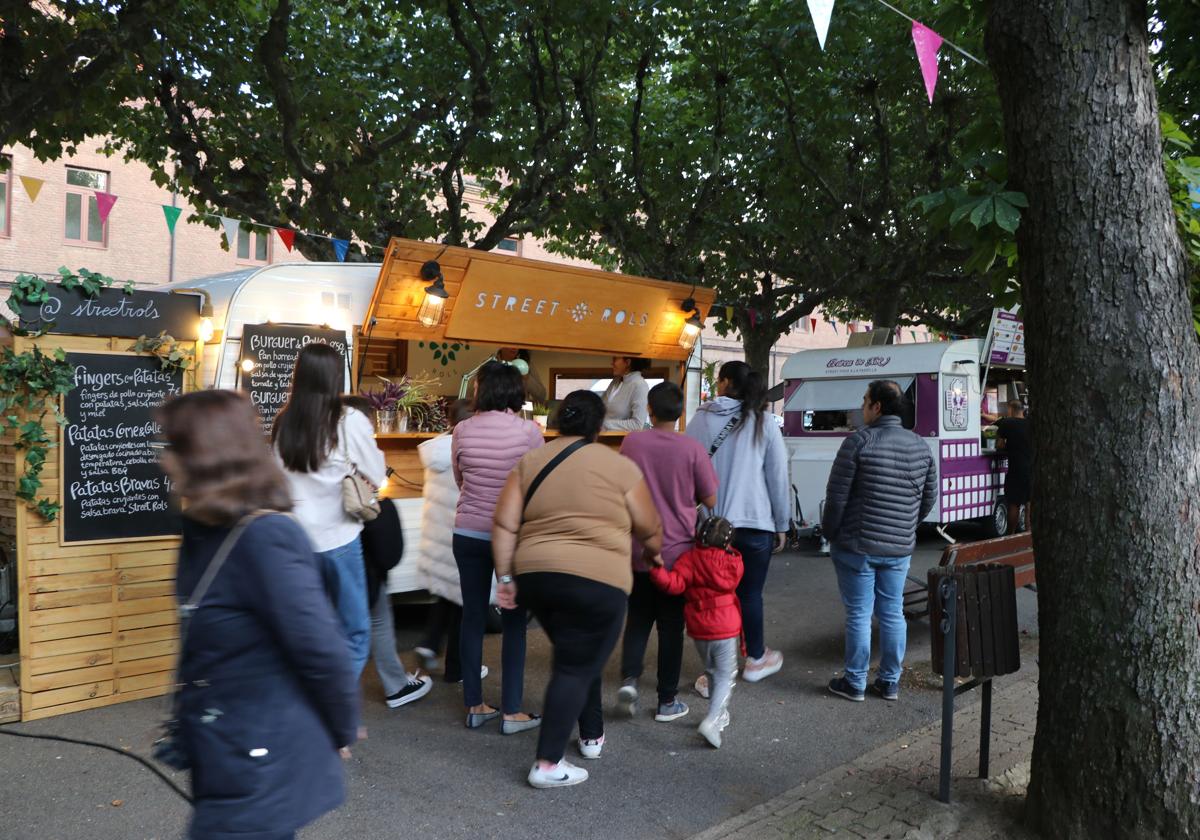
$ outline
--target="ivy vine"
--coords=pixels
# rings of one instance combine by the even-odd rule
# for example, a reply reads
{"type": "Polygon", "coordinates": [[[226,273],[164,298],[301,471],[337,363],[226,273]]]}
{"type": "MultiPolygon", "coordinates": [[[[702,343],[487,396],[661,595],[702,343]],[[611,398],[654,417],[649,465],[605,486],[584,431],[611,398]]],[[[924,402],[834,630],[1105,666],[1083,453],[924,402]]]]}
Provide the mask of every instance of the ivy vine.
{"type": "MultiPolygon", "coordinates": [[[[16,479],[15,495],[46,521],[55,521],[61,510],[61,503],[37,498],[42,485],[41,474],[53,443],[43,427],[49,414],[62,427],[66,422],[60,408],[61,398],[74,387],[74,374],[62,347],[45,354],[37,345],[17,354],[11,346],[0,347],[0,428],[6,434],[12,434],[15,449],[24,455],[25,472],[16,479]]],[[[55,324],[39,318],[32,329],[23,325],[21,317],[23,305],[38,309],[51,298],[48,283],[36,274],[20,274],[14,280],[6,307],[17,316],[11,320],[13,334],[35,338],[45,335],[55,324]]],[[[78,289],[87,297],[94,298],[104,289],[112,286],[114,281],[99,273],[82,268],[75,272],[63,267],[58,270],[60,286],[68,290],[78,289]]],[[[122,289],[127,294],[133,291],[132,283],[127,282],[122,289]]]]}
{"type": "Polygon", "coordinates": [[[49,450],[53,445],[44,427],[45,418],[51,413],[60,426],[65,424],[59,405],[60,398],[74,388],[74,374],[63,350],[58,347],[49,355],[36,346],[18,354],[8,345],[0,353],[0,422],[6,433],[13,433],[15,448],[24,454],[25,471],[17,480],[15,495],[47,521],[53,521],[61,509],[61,503],[36,498],[43,483],[40,476],[49,450]]]}

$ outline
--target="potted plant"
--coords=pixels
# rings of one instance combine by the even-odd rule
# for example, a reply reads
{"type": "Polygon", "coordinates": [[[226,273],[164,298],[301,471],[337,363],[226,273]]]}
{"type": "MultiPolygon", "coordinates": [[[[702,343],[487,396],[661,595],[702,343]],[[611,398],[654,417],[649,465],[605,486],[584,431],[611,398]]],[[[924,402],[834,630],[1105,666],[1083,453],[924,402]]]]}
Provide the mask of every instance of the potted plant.
{"type": "Polygon", "coordinates": [[[545,404],[535,403],[532,408],[531,413],[533,420],[545,431],[547,428],[549,413],[549,409],[545,404]]]}
{"type": "Polygon", "coordinates": [[[403,390],[397,383],[386,382],[384,389],[363,391],[363,395],[371,405],[375,412],[376,432],[382,434],[388,434],[396,432],[397,412],[397,403],[403,390]]]}
{"type": "Polygon", "coordinates": [[[405,376],[396,381],[386,380],[383,390],[363,392],[376,412],[376,424],[378,433],[404,433],[408,431],[411,418],[419,428],[440,399],[432,390],[437,381],[430,377],[411,377],[405,376]]]}

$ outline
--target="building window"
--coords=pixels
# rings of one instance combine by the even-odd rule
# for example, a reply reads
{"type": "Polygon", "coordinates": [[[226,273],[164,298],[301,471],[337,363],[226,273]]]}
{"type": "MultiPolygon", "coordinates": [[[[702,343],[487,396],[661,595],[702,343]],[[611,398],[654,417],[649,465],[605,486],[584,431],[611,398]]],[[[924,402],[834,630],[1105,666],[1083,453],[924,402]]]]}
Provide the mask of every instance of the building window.
{"type": "Polygon", "coordinates": [[[503,240],[498,244],[494,250],[515,254],[519,253],[519,240],[510,237],[503,240]]]}
{"type": "Polygon", "coordinates": [[[69,241],[94,247],[106,247],[106,225],[101,223],[95,191],[108,191],[109,174],[102,171],[67,167],[65,206],[65,238],[69,241]]]}
{"type": "Polygon", "coordinates": [[[6,237],[10,235],[10,214],[12,187],[12,160],[10,155],[0,155],[0,198],[0,237],[6,237]]]}
{"type": "Polygon", "coordinates": [[[239,262],[267,263],[269,259],[269,232],[257,231],[249,231],[239,226],[237,241],[237,258],[239,262]]]}

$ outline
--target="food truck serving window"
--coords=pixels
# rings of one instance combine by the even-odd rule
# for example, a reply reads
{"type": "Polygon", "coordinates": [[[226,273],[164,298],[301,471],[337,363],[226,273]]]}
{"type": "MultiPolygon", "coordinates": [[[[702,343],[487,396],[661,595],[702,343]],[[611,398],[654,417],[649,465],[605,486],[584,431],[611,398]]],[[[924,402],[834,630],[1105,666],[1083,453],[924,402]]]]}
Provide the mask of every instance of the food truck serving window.
{"type": "MultiPolygon", "coordinates": [[[[804,381],[786,402],[785,412],[804,412],[803,428],[805,432],[850,432],[862,425],[861,408],[863,397],[872,378],[821,380],[804,381]]],[[[908,376],[894,379],[909,399],[909,408],[903,419],[905,428],[912,428],[914,416],[912,401],[914,394],[914,377],[908,376]]]]}

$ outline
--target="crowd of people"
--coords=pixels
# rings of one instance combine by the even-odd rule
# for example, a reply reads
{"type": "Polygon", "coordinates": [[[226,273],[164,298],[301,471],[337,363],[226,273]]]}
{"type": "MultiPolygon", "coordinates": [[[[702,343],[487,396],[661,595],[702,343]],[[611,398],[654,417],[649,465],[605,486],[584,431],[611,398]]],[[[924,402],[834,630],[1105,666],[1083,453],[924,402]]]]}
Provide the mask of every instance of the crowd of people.
{"type": "MultiPolygon", "coordinates": [[[[558,406],[556,437],[520,416],[527,386],[518,368],[495,359],[478,370],[473,398],[450,406],[451,431],[420,445],[426,496],[418,561],[435,604],[416,654],[428,671],[444,656],[444,680],[461,683],[465,726],[477,731],[497,719],[503,736],[538,730],[528,783],[537,789],[579,784],[589,773],[567,758],[597,759],[606,744],[601,671],[621,640],[617,715],[638,714],[646,649],[652,628],[658,633],[654,719],[667,724],[690,714],[679,693],[686,629],[705,668],[694,687],[709,702],[698,733],[716,749],[727,735],[734,682],[755,683],[781,671],[784,657],[765,640],[763,597],[772,555],[783,547],[790,520],[787,456],[780,429],[765,409],[765,382],[742,361],[721,367],[716,399],[704,405],[679,433],[684,393],[670,381],[647,387],[638,360],[613,360],[618,409],[587,389],[572,392],[558,406]],[[531,616],[553,645],[551,677],[539,713],[530,712],[524,697],[525,645],[531,616]],[[499,607],[501,631],[500,700],[484,698],[483,639],[491,604],[499,607]],[[600,432],[630,424],[619,451],[596,442],[600,432]]],[[[407,672],[398,657],[386,578],[388,541],[400,538],[391,504],[364,503],[355,487],[382,485],[387,470],[362,404],[341,394],[342,359],[325,345],[312,344],[298,354],[290,399],[264,440],[253,405],[240,393],[206,390],[176,398],[159,411],[166,446],[162,462],[186,508],[177,586],[185,612],[177,711],[181,745],[193,766],[194,837],[285,837],[343,800],[343,780],[336,761],[360,739],[358,676],[372,657],[391,708],[418,700],[432,689],[431,675],[407,672]]],[[[903,397],[894,382],[875,382],[864,396],[865,427],[845,441],[836,463],[824,519],[847,612],[846,671],[828,689],[849,700],[862,700],[867,676],[872,609],[880,619],[882,662],[874,688],[894,701],[905,647],[900,598],[917,523],[931,507],[938,478],[927,445],[899,424],[903,397]]]]}

